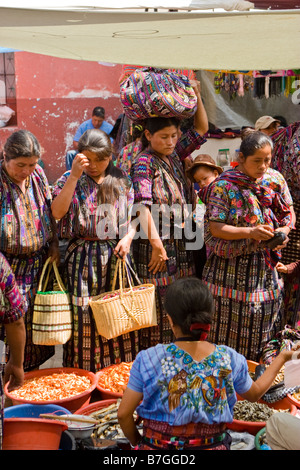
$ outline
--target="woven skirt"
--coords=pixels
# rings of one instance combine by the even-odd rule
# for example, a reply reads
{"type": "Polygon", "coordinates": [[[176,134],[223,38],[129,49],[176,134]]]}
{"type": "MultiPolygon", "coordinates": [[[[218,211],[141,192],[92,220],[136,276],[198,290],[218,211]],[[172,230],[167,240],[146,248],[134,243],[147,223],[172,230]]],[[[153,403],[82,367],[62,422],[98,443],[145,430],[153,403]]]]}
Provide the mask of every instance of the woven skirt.
{"type": "Polygon", "coordinates": [[[131,362],[135,357],[138,351],[138,332],[132,332],[110,340],[98,335],[92,311],[88,303],[89,298],[111,290],[114,271],[116,263],[116,257],[113,252],[116,241],[90,241],[81,239],[71,240],[66,252],[64,271],[63,275],[71,297],[73,318],[73,330],[71,339],[64,345],[63,362],[64,367],[76,367],[95,372],[112,364],[123,362],[131,362]]]}
{"type": "Polygon", "coordinates": [[[38,286],[43,267],[47,257],[46,249],[43,249],[33,255],[35,256],[28,256],[28,258],[15,256],[6,254],[5,255],[14,273],[20,292],[26,299],[28,308],[24,318],[26,333],[26,341],[24,357],[24,370],[29,371],[37,368],[54,355],[55,351],[54,346],[35,345],[32,341],[32,323],[34,304],[34,299],[38,286]]]}
{"type": "Polygon", "coordinates": [[[171,426],[163,422],[146,419],[143,420],[143,439],[141,444],[139,445],[138,450],[153,450],[157,449],[180,450],[230,450],[231,438],[225,431],[225,427],[224,423],[211,425],[200,423],[190,423],[180,426],[171,426]],[[187,442],[183,444],[184,440],[187,442]]]}
{"type": "Polygon", "coordinates": [[[283,281],[277,270],[273,270],[268,267],[262,251],[247,255],[228,259],[220,258],[212,253],[208,259],[203,272],[203,280],[207,285],[212,293],[214,298],[215,307],[212,326],[208,340],[218,344],[223,344],[231,347],[243,355],[249,360],[258,361],[264,346],[271,339],[282,329],[285,324],[283,298],[283,281]]]}
{"type": "MultiPolygon", "coordinates": [[[[287,276],[284,276],[285,283],[284,292],[284,300],[287,323],[293,328],[299,327],[300,317],[300,279],[298,278],[291,279],[287,276]]],[[[290,264],[300,259],[300,201],[296,200],[294,202],[294,207],[296,218],[296,229],[290,231],[287,247],[282,250],[282,257],[281,262],[285,264],[290,264]]]]}
{"type": "Polygon", "coordinates": [[[156,301],[157,319],[158,325],[156,326],[139,330],[139,343],[141,349],[146,349],[161,343],[166,344],[174,341],[174,336],[170,326],[164,306],[164,298],[168,287],[171,283],[180,278],[195,275],[195,265],[193,252],[186,250],[184,240],[171,239],[163,241],[164,247],[167,253],[168,258],[166,272],[159,272],[154,275],[148,271],[148,265],[151,259],[152,249],[151,245],[147,239],[139,239],[133,242],[133,256],[139,279],[144,283],[153,283],[156,287],[156,301]]]}

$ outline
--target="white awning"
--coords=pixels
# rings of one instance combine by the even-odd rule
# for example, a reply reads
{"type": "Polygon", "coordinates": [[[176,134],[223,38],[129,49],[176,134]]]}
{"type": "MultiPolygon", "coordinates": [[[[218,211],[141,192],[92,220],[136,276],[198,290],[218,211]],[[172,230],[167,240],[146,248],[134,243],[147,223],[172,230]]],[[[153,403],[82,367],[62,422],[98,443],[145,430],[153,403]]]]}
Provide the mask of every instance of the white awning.
{"type": "Polygon", "coordinates": [[[0,2],[0,47],[10,48],[64,58],[125,64],[148,65],[165,68],[248,70],[271,70],[300,68],[300,10],[244,11],[192,11],[164,12],[127,11],[117,8],[113,10],[110,3],[110,10],[99,10],[98,2],[92,7],[83,9],[60,2],[60,9],[55,9],[45,7],[33,7],[34,2],[29,1],[26,8],[1,7],[4,2],[0,2]]]}

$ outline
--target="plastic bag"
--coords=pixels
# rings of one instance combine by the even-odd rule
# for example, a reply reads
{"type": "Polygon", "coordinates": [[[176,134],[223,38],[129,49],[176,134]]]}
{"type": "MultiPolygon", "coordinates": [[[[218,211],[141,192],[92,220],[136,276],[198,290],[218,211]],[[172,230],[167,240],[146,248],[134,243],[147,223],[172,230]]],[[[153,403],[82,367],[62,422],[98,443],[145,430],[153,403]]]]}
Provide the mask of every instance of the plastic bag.
{"type": "Polygon", "coordinates": [[[284,383],[287,388],[291,388],[293,387],[300,386],[300,359],[298,359],[298,355],[300,355],[300,353],[298,349],[293,355],[291,360],[286,362],[285,364],[284,373],[284,383]]]}

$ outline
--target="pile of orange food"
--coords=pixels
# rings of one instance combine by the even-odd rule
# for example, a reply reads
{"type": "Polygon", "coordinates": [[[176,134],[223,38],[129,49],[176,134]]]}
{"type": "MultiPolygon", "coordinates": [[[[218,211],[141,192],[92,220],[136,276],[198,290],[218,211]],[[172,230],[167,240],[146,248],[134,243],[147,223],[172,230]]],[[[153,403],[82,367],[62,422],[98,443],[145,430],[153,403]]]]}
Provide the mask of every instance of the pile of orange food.
{"type": "Polygon", "coordinates": [[[79,395],[87,390],[91,387],[91,382],[89,378],[85,376],[81,376],[74,373],[55,373],[53,374],[25,380],[23,386],[11,392],[12,396],[18,399],[22,399],[30,401],[55,401],[79,395]]]}
{"type": "Polygon", "coordinates": [[[127,385],[129,378],[130,371],[132,366],[133,362],[122,362],[122,363],[108,367],[105,369],[103,369],[99,375],[98,384],[101,388],[117,393],[123,393],[127,385]]]}

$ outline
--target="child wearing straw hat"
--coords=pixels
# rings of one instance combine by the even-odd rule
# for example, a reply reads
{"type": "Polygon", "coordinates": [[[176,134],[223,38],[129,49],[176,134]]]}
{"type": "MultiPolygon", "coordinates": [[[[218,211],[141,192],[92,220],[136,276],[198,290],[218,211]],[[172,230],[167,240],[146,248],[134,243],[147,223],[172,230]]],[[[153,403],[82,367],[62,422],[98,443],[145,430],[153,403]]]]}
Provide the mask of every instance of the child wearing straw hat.
{"type": "Polygon", "coordinates": [[[223,168],[217,165],[214,159],[210,155],[204,154],[199,154],[191,163],[190,167],[186,170],[186,174],[191,181],[198,184],[201,190],[203,188],[212,182],[223,172],[223,168]]]}

